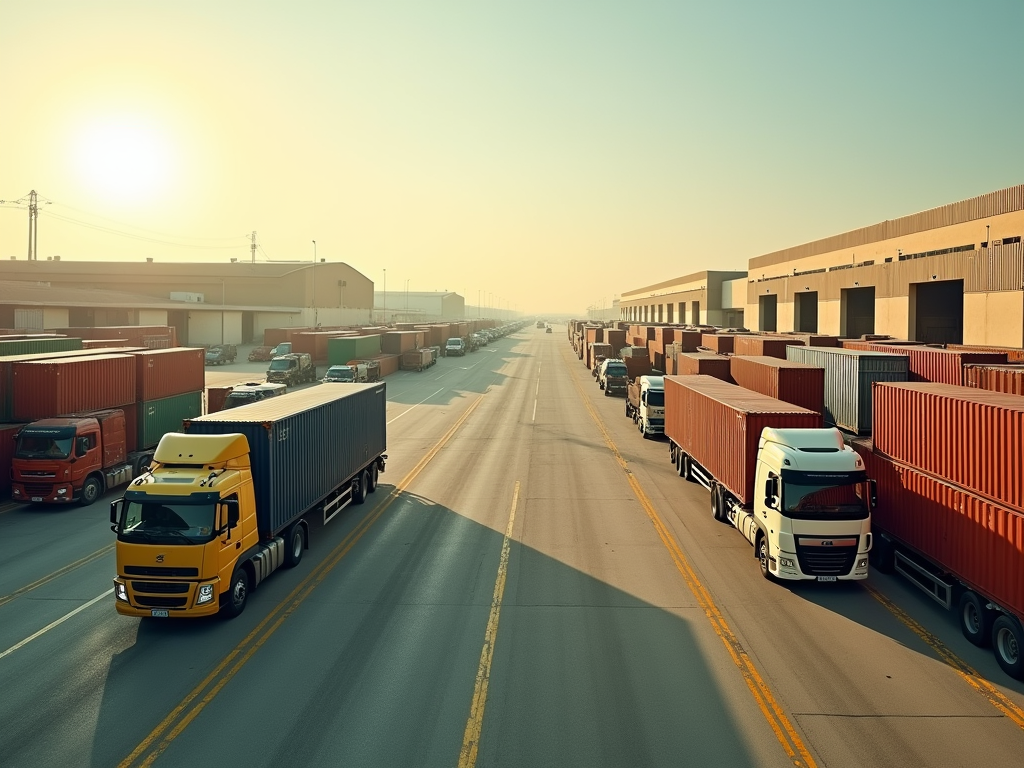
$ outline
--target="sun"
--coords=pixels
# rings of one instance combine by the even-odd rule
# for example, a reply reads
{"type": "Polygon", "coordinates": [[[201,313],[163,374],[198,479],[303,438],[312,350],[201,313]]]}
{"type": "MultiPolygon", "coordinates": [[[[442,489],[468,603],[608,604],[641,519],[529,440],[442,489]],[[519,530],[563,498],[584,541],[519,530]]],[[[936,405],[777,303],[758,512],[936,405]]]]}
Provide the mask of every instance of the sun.
{"type": "Polygon", "coordinates": [[[155,122],[140,116],[123,116],[95,119],[83,127],[77,138],[74,154],[81,183],[93,194],[109,202],[126,203],[144,203],[151,202],[165,192],[171,184],[174,166],[172,146],[164,130],[155,122]]]}

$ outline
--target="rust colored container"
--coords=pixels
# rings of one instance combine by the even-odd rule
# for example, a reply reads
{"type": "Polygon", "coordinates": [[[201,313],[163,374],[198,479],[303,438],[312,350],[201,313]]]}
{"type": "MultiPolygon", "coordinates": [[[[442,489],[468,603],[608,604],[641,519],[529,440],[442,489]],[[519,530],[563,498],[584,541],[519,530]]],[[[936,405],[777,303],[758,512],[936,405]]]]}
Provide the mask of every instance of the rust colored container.
{"type": "Polygon", "coordinates": [[[957,350],[977,352],[1000,353],[1005,353],[1007,356],[1007,361],[1011,363],[1024,363],[1024,349],[1009,347],[993,347],[977,345],[958,345],[950,344],[945,347],[951,350],[957,350]]]}
{"type": "Polygon", "coordinates": [[[125,419],[125,441],[126,451],[130,453],[138,450],[138,410],[139,406],[136,402],[128,405],[121,406],[125,419]]]}
{"type": "Polygon", "coordinates": [[[680,351],[685,352],[697,352],[697,348],[703,345],[702,339],[703,335],[701,331],[687,330],[677,330],[674,341],[680,344],[680,351]]]}
{"type": "Polygon", "coordinates": [[[202,348],[179,347],[165,350],[150,350],[132,353],[136,364],[136,401],[150,401],[202,390],[205,385],[205,354],[202,348]]]}
{"type": "Polygon", "coordinates": [[[720,354],[731,354],[734,349],[734,342],[735,336],[728,334],[720,334],[702,333],[701,346],[712,350],[720,354]]]}
{"type": "Polygon", "coordinates": [[[824,392],[825,370],[819,367],[768,356],[736,356],[728,357],[732,379],[738,386],[822,414],[822,422],[819,426],[824,425],[824,392]]]}
{"type": "Polygon", "coordinates": [[[593,370],[598,356],[605,358],[615,357],[616,353],[610,344],[600,342],[590,344],[585,361],[587,368],[593,370]]]}
{"type": "Polygon", "coordinates": [[[14,435],[22,428],[23,424],[0,424],[0,495],[5,501],[9,500],[11,492],[11,471],[15,445],[14,435]]]}
{"type": "Polygon", "coordinates": [[[423,346],[423,331],[391,331],[384,334],[381,339],[383,353],[399,355],[405,352],[414,350],[423,346]]]}
{"type": "Polygon", "coordinates": [[[663,326],[654,328],[654,341],[656,341],[663,345],[673,342],[675,339],[676,328],[672,327],[665,327],[663,326]]]}
{"type": "Polygon", "coordinates": [[[383,354],[370,358],[379,361],[380,371],[380,376],[383,377],[395,373],[399,370],[401,357],[400,355],[390,354],[383,354]]]}
{"type": "Polygon", "coordinates": [[[89,349],[116,348],[124,348],[132,346],[128,340],[124,339],[83,339],[82,344],[83,350],[89,349]]]}
{"type": "Polygon", "coordinates": [[[1024,398],[1014,395],[943,384],[910,382],[874,384],[873,436],[875,451],[900,463],[940,478],[999,503],[1024,511],[1024,398]]]}
{"type": "Polygon", "coordinates": [[[677,375],[677,359],[674,357],[666,357],[665,364],[665,368],[664,373],[667,375],[677,375]]]}
{"type": "Polygon", "coordinates": [[[666,376],[664,380],[665,394],[665,434],[703,467],[745,506],[753,502],[756,459],[760,436],[764,428],[815,428],[821,425],[821,415],[707,376],[666,376]]]}
{"type": "Polygon", "coordinates": [[[964,365],[964,371],[965,385],[972,388],[1017,395],[1024,395],[1024,366],[1016,366],[964,365]]]}
{"type": "Polygon", "coordinates": [[[274,347],[283,342],[287,342],[292,340],[292,335],[296,333],[306,332],[313,329],[306,327],[286,327],[284,328],[268,328],[264,330],[264,345],[274,347]]]}
{"type": "Polygon", "coordinates": [[[730,372],[730,357],[709,353],[695,352],[697,353],[681,353],[676,356],[676,375],[701,375],[710,376],[733,384],[730,372]]]}
{"type": "Polygon", "coordinates": [[[223,410],[228,395],[233,391],[233,387],[229,386],[221,386],[217,387],[208,387],[206,390],[206,413],[214,413],[223,410]]]}
{"type": "Polygon", "coordinates": [[[611,345],[613,349],[617,351],[626,345],[626,334],[624,331],[613,329],[605,329],[605,342],[611,345]]]}
{"type": "Polygon", "coordinates": [[[868,476],[877,482],[878,504],[872,511],[872,528],[888,534],[926,557],[992,601],[1024,617],[1024,608],[1024,516],[1020,512],[986,499],[909,467],[899,465],[871,451],[871,440],[854,440],[851,445],[864,459],[868,476]]]}
{"type": "Polygon", "coordinates": [[[584,327],[584,339],[587,345],[598,342],[604,342],[604,329],[596,327],[584,327]]]}
{"type": "Polygon", "coordinates": [[[786,337],[770,336],[736,335],[733,341],[733,354],[751,356],[768,356],[786,360],[786,347],[791,345],[798,346],[804,346],[802,341],[786,337]]]}
{"type": "Polygon", "coordinates": [[[627,377],[629,381],[633,381],[637,376],[650,375],[652,371],[652,366],[650,360],[645,357],[623,357],[627,370],[627,377]]]}
{"type": "Polygon", "coordinates": [[[13,414],[15,419],[27,421],[84,411],[121,407],[134,402],[136,394],[135,373],[135,358],[131,355],[97,355],[95,356],[15,363],[13,367],[13,414]]]}
{"type": "Polygon", "coordinates": [[[786,334],[786,338],[790,338],[798,340],[806,346],[825,347],[835,347],[840,346],[840,339],[835,336],[812,334],[801,334],[795,333],[793,334],[786,334]]]}
{"type": "Polygon", "coordinates": [[[963,368],[965,364],[1003,364],[1007,362],[1005,353],[991,353],[950,350],[918,345],[888,345],[883,343],[871,345],[869,350],[907,355],[909,359],[909,381],[944,383],[960,386],[965,383],[963,368]]]}

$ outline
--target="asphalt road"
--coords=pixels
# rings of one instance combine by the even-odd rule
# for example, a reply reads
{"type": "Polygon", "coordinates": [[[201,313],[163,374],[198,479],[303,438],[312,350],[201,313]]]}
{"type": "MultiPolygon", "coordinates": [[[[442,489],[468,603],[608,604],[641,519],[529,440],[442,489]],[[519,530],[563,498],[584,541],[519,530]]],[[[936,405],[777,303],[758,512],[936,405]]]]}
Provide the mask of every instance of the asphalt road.
{"type": "MultiPolygon", "coordinates": [[[[665,442],[643,440],[623,414],[622,399],[603,397],[557,327],[552,335],[530,328],[463,358],[446,358],[423,373],[404,372],[388,377],[389,463],[376,494],[315,532],[301,565],[264,581],[238,620],[162,621],[119,617],[109,592],[115,567],[105,499],[85,509],[14,507],[0,517],[0,762],[1,766],[541,766],[1012,766],[1024,755],[1024,685],[1004,677],[989,653],[966,643],[951,616],[898,578],[873,575],[867,585],[776,586],[761,579],[752,550],[737,532],[711,519],[706,491],[675,476],[665,442]]],[[[210,372],[210,383],[249,378],[243,364],[210,372]]]]}

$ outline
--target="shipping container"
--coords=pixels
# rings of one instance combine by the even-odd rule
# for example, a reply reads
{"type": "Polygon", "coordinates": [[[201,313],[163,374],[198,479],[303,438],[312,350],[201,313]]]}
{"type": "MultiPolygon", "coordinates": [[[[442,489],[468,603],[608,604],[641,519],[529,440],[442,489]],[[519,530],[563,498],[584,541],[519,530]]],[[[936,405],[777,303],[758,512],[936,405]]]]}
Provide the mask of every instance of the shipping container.
{"type": "Polygon", "coordinates": [[[183,430],[190,434],[244,434],[249,444],[258,524],[262,539],[266,540],[278,534],[302,514],[316,505],[386,451],[386,389],[383,383],[347,385],[343,387],[323,386],[310,388],[187,421],[183,430]]]}
{"type": "Polygon", "coordinates": [[[1024,397],[944,384],[912,382],[891,384],[876,384],[874,388],[874,443],[875,451],[898,462],[918,469],[1000,503],[1024,511],[1024,397]]]}
{"type": "Polygon", "coordinates": [[[214,386],[206,388],[206,413],[215,413],[223,409],[227,398],[233,389],[231,386],[214,386]]]}
{"type": "Polygon", "coordinates": [[[82,350],[82,339],[69,337],[47,337],[45,338],[29,338],[0,341],[0,358],[43,353],[49,353],[82,350]]]}
{"type": "Polygon", "coordinates": [[[793,333],[786,333],[786,337],[801,341],[804,346],[833,347],[841,346],[839,337],[833,336],[815,334],[793,333]]]}
{"type": "Polygon", "coordinates": [[[659,326],[654,329],[654,339],[652,339],[662,345],[672,343],[675,339],[677,330],[675,327],[667,326],[659,326]]]}
{"type": "Polygon", "coordinates": [[[735,384],[749,390],[802,407],[822,415],[821,427],[824,422],[824,391],[825,369],[768,356],[732,356],[729,360],[732,379],[735,384]]]}
{"type": "Polygon", "coordinates": [[[640,376],[649,375],[652,373],[652,366],[649,358],[632,356],[623,358],[627,371],[627,376],[630,382],[640,376]]]}
{"type": "Polygon", "coordinates": [[[390,354],[399,354],[417,349],[423,346],[424,340],[424,334],[420,331],[390,331],[382,335],[381,351],[390,354]]]}
{"type": "Polygon", "coordinates": [[[369,358],[378,362],[380,375],[382,377],[390,375],[399,371],[401,356],[390,354],[379,354],[369,358]]]}
{"type": "Polygon", "coordinates": [[[889,345],[884,342],[870,345],[870,351],[890,352],[907,355],[909,359],[909,381],[934,382],[961,386],[965,384],[963,368],[965,364],[1007,364],[1006,352],[991,353],[956,350],[948,350],[935,347],[917,345],[889,345]]]}
{"type": "Polygon", "coordinates": [[[610,344],[614,350],[620,349],[626,345],[626,335],[625,331],[614,329],[605,329],[604,338],[605,343],[610,344]]]}
{"type": "Polygon", "coordinates": [[[768,356],[786,360],[786,348],[791,345],[804,346],[802,341],[788,337],[768,336],[756,336],[736,335],[733,341],[733,354],[749,356],[768,356]]]}
{"type": "Polygon", "coordinates": [[[0,497],[5,501],[9,500],[11,495],[11,476],[12,462],[16,445],[15,436],[24,424],[6,424],[0,424],[0,497]]]}
{"type": "Polygon", "coordinates": [[[1024,365],[964,365],[964,386],[992,391],[1018,395],[1024,395],[1024,365]]]}
{"type": "Polygon", "coordinates": [[[681,345],[679,349],[683,352],[697,352],[699,347],[703,345],[702,339],[704,334],[702,332],[693,330],[678,330],[675,335],[675,341],[681,345]]]}
{"type": "Polygon", "coordinates": [[[1024,349],[1011,347],[1001,347],[974,345],[965,345],[947,344],[946,348],[952,350],[992,353],[1006,353],[1008,363],[1024,363],[1024,349]]]}
{"type": "Polygon", "coordinates": [[[401,356],[400,368],[403,370],[410,370],[421,371],[433,364],[433,351],[428,348],[422,348],[405,352],[401,356]]]}
{"type": "Polygon", "coordinates": [[[157,400],[189,392],[201,391],[205,385],[205,354],[202,348],[177,347],[172,349],[133,352],[136,364],[136,401],[157,400]]]}
{"type": "Polygon", "coordinates": [[[696,352],[694,353],[679,353],[676,358],[676,375],[707,375],[728,382],[732,383],[732,378],[730,372],[730,357],[709,353],[696,352]]]}
{"type": "Polygon", "coordinates": [[[731,354],[734,349],[734,342],[735,336],[728,334],[702,333],[701,346],[711,350],[720,354],[731,354]]]}
{"type": "Polygon", "coordinates": [[[82,350],[104,349],[123,348],[133,348],[131,341],[127,339],[82,339],[82,350]]]}
{"type": "Polygon", "coordinates": [[[183,421],[202,416],[202,390],[139,403],[137,403],[137,436],[136,441],[137,449],[146,449],[155,448],[163,434],[181,430],[183,421]]]}
{"type": "Polygon", "coordinates": [[[788,346],[787,359],[824,369],[824,418],[827,425],[834,425],[853,434],[869,434],[872,427],[872,391],[871,386],[873,382],[906,382],[909,374],[909,359],[905,355],[835,348],[788,346]]]}
{"type": "Polygon", "coordinates": [[[133,403],[136,396],[135,359],[131,354],[115,355],[111,354],[13,363],[13,417],[19,421],[30,421],[78,412],[114,408],[133,403]]]}
{"type": "Polygon", "coordinates": [[[610,344],[602,342],[596,342],[589,345],[585,359],[585,364],[587,368],[592,370],[598,361],[597,358],[607,359],[614,356],[615,352],[610,344]]]}
{"type": "Polygon", "coordinates": [[[765,427],[781,429],[821,427],[821,415],[708,376],[666,376],[664,380],[665,394],[665,435],[703,467],[745,507],[754,501],[754,480],[760,436],[765,427]]]}
{"type": "Polygon", "coordinates": [[[328,365],[344,365],[351,359],[376,357],[381,351],[381,335],[364,335],[362,336],[336,337],[328,340],[328,365]]]}

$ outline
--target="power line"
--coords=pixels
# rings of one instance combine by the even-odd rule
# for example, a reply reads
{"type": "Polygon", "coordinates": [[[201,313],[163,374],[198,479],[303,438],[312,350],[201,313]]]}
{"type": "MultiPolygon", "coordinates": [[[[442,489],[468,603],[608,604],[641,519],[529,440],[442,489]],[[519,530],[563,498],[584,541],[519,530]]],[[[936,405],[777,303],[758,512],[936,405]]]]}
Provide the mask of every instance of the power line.
{"type": "MultiPolygon", "coordinates": [[[[111,228],[89,223],[48,211],[45,211],[45,216],[64,222],[125,238],[178,247],[205,250],[235,250],[246,247],[242,242],[232,245],[205,245],[174,242],[121,231],[111,228]]],[[[236,236],[233,240],[244,241],[247,236],[236,236]]]]}
{"type": "Polygon", "coordinates": [[[147,229],[99,215],[92,212],[81,209],[40,196],[40,199],[54,205],[74,211],[95,218],[142,232],[147,232],[150,234],[182,240],[190,240],[188,239],[223,241],[236,240],[242,237],[249,237],[246,235],[227,237],[198,237],[168,233],[147,229]]]}

